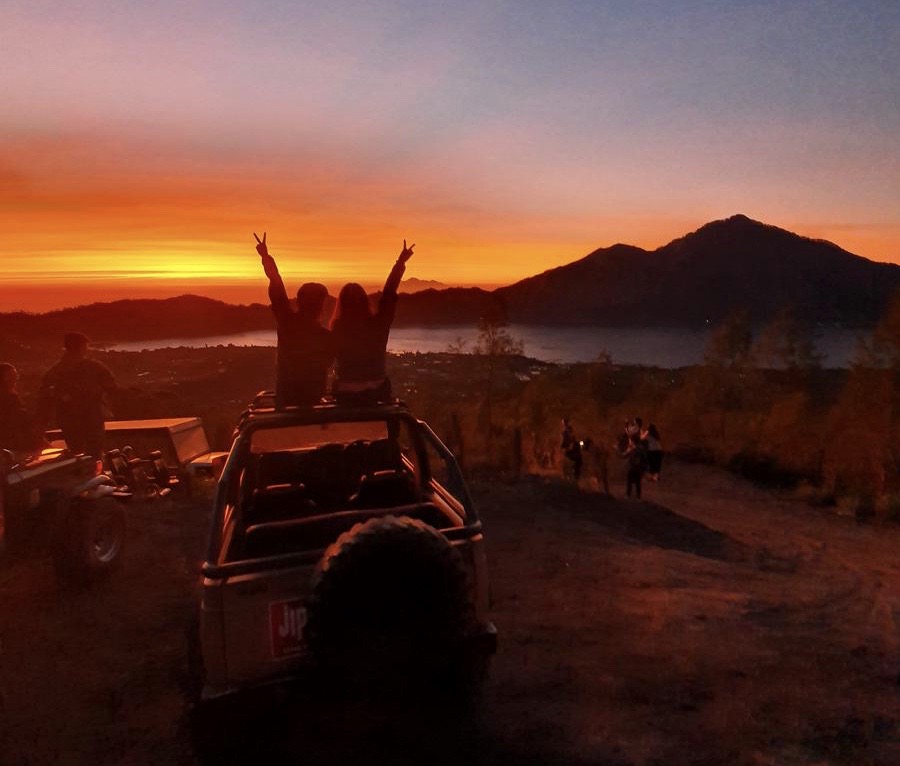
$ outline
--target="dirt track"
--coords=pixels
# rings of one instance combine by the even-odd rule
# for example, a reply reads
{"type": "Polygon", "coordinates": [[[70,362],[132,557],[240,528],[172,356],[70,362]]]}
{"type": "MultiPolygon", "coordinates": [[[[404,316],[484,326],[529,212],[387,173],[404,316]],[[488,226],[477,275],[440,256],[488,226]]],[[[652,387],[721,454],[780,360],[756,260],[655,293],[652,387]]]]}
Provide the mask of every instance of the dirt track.
{"type": "MultiPolygon", "coordinates": [[[[900,764],[900,630],[900,529],[864,526],[794,503],[781,502],[739,480],[711,469],[673,464],[659,486],[649,485],[643,503],[613,500],[554,481],[531,479],[516,484],[476,483],[474,489],[489,535],[496,620],[502,635],[486,694],[482,731],[458,751],[439,737],[407,738],[410,726],[398,721],[373,744],[370,731],[357,738],[343,722],[305,732],[301,721],[288,722],[290,736],[269,732],[252,746],[256,763],[265,752],[294,750],[306,763],[377,762],[641,764],[879,764],[900,764]]],[[[184,639],[206,520],[205,506],[161,503],[132,509],[130,549],[122,576],[93,594],[65,594],[56,589],[48,562],[4,562],[0,568],[0,764],[195,763],[186,724],[184,639]]]]}

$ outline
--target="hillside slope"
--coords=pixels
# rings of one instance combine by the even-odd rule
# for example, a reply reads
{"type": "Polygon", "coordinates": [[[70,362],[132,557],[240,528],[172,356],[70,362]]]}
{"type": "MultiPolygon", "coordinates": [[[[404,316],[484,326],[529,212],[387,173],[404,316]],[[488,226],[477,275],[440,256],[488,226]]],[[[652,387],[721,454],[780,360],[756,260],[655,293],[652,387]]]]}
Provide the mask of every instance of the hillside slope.
{"type": "Polygon", "coordinates": [[[510,320],[529,324],[690,325],[719,322],[737,308],[746,308],[754,321],[763,321],[783,307],[791,306],[800,318],[810,321],[865,326],[876,323],[891,296],[900,286],[900,266],[870,261],[852,254],[831,243],[808,238],[738,215],[711,223],[652,252],[621,244],[599,249],[580,260],[540,274],[495,291],[506,304],[510,320]]]}

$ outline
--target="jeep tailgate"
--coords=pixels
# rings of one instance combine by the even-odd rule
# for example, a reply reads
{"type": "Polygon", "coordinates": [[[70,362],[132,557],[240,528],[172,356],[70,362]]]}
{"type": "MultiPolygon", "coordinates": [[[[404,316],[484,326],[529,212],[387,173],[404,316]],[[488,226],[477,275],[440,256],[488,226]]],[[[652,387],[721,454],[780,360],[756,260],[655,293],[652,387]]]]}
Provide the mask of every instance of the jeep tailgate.
{"type": "Polygon", "coordinates": [[[275,569],[230,577],[223,583],[223,619],[227,671],[229,684],[243,684],[264,681],[272,676],[290,673],[292,666],[301,666],[306,654],[303,637],[306,615],[305,600],[308,594],[314,566],[307,565],[288,569],[275,569]]]}

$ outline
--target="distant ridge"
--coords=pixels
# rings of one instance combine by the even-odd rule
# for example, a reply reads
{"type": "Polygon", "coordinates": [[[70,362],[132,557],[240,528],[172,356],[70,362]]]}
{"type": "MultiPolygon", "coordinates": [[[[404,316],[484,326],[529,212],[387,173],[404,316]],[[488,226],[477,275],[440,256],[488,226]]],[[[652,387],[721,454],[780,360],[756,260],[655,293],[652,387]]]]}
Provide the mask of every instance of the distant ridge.
{"type": "Polygon", "coordinates": [[[691,326],[719,322],[738,308],[746,308],[754,321],[763,322],[781,308],[789,305],[802,320],[871,327],[881,316],[891,295],[900,288],[900,266],[872,261],[850,253],[829,242],[812,239],[738,215],[712,222],[653,251],[620,244],[597,250],[578,260],[495,291],[505,304],[511,321],[529,324],[591,324],[631,326],[691,326]]]}
{"type": "MultiPolygon", "coordinates": [[[[490,292],[479,288],[426,289],[399,295],[395,325],[402,326],[470,326],[487,313],[505,312],[510,321],[524,324],[566,326],[582,325],[692,327],[718,323],[738,308],[746,308],[754,322],[763,322],[784,306],[789,306],[805,321],[863,327],[873,326],[885,310],[888,300],[900,287],[900,266],[874,262],[848,252],[830,242],[812,239],[737,214],[708,224],[651,252],[625,243],[598,249],[583,258],[490,292]]],[[[18,342],[62,336],[65,331],[79,329],[98,342],[226,335],[274,327],[268,305],[236,306],[192,294],[166,299],[118,300],[38,314],[19,312],[0,314],[0,336],[18,342]]],[[[410,280],[415,285],[429,284],[421,280],[410,280]]]]}
{"type": "Polygon", "coordinates": [[[411,294],[431,289],[436,290],[447,289],[447,285],[441,282],[434,280],[424,280],[414,277],[401,281],[398,292],[402,294],[405,293],[411,294]]]}
{"type": "Polygon", "coordinates": [[[83,331],[93,341],[99,343],[166,338],[197,337],[237,333],[273,327],[270,307],[259,304],[244,306],[231,305],[210,298],[193,295],[183,295],[177,297],[162,299],[128,299],[68,308],[41,314],[30,314],[23,312],[0,314],[0,334],[20,340],[55,337],[62,338],[62,334],[71,330],[83,331]]]}

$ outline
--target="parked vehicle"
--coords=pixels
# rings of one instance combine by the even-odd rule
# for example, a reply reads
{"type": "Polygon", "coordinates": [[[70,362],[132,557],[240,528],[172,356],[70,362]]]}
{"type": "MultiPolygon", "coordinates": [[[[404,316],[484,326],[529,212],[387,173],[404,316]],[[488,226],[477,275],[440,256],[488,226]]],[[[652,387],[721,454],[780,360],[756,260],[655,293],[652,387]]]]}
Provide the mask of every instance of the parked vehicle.
{"type": "MultiPolygon", "coordinates": [[[[107,470],[121,484],[128,485],[142,496],[166,495],[168,490],[179,488],[190,494],[193,478],[200,474],[217,475],[228,453],[211,450],[201,419],[197,417],[182,417],[136,420],[106,421],[107,470]]],[[[60,430],[48,432],[48,436],[58,446],[64,446],[60,430]]]]}
{"type": "Polygon", "coordinates": [[[172,473],[162,457],[160,450],[155,450],[146,457],[138,457],[130,444],[120,449],[111,449],[104,454],[104,467],[107,474],[111,477],[118,487],[128,489],[140,499],[151,499],[168,497],[181,483],[181,479],[172,473]]]}
{"type": "Polygon", "coordinates": [[[410,688],[445,683],[477,689],[496,646],[496,632],[488,617],[489,589],[483,528],[454,458],[430,428],[400,404],[354,407],[330,405],[276,411],[257,402],[243,417],[217,487],[206,558],[203,565],[196,652],[199,699],[210,700],[271,683],[324,674],[332,689],[410,688]]]}
{"type": "Polygon", "coordinates": [[[120,564],[125,542],[125,513],[122,503],[130,494],[117,488],[108,476],[98,473],[96,461],[91,456],[75,455],[57,449],[44,451],[41,455],[20,461],[9,450],[3,450],[0,459],[0,532],[6,552],[12,555],[39,555],[49,550],[58,577],[65,583],[87,585],[106,577],[120,564]]]}

